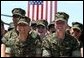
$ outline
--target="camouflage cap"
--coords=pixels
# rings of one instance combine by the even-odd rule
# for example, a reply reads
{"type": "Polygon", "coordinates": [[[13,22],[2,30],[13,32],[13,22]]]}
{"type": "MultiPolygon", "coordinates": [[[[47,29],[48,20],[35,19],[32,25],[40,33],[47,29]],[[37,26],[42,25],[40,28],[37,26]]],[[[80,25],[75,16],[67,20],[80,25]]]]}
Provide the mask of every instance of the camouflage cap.
{"type": "Polygon", "coordinates": [[[24,16],[23,18],[22,16],[18,22],[18,24],[23,23],[29,25],[30,25],[30,23],[31,19],[28,17],[24,16]]]}
{"type": "Polygon", "coordinates": [[[12,14],[15,15],[25,16],[26,13],[25,10],[24,10],[20,8],[15,8],[12,10],[12,14]]]}
{"type": "Polygon", "coordinates": [[[54,21],[52,22],[48,25],[48,28],[51,28],[55,26],[54,23],[54,21]]]}
{"type": "Polygon", "coordinates": [[[62,21],[68,22],[69,15],[64,12],[57,12],[55,18],[56,16],[55,21],[63,20],[62,21]]]}
{"type": "Polygon", "coordinates": [[[82,24],[78,22],[72,22],[72,26],[73,30],[74,28],[79,30],[82,31],[83,29],[83,24],[82,24]]]}
{"type": "Polygon", "coordinates": [[[36,26],[36,24],[37,26],[36,21],[31,21],[31,26],[36,26]]]}
{"type": "Polygon", "coordinates": [[[45,26],[43,27],[47,27],[48,23],[46,20],[38,20],[37,22],[37,26],[40,25],[45,26]]]}

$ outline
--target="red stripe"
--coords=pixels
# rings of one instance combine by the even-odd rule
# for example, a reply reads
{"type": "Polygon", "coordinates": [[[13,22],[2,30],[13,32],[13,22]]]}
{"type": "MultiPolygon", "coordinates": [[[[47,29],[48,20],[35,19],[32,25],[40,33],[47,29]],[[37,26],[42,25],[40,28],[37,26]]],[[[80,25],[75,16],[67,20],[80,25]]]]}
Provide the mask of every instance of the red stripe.
{"type": "Polygon", "coordinates": [[[50,1],[50,23],[52,20],[52,1],[50,1]]]}
{"type": "Polygon", "coordinates": [[[34,20],[34,6],[33,4],[33,9],[32,16],[32,20],[34,20]]]}
{"type": "MultiPolygon", "coordinates": [[[[54,2],[55,6],[55,15],[57,11],[57,1],[54,2]]],[[[55,16],[54,19],[55,21],[55,16]]]]}
{"type": "Polygon", "coordinates": [[[38,17],[39,9],[39,5],[37,5],[37,19],[38,21],[38,17]]]}
{"type": "Polygon", "coordinates": [[[29,14],[30,6],[28,1],[28,10],[27,8],[28,12],[27,10],[28,14],[27,12],[29,18],[29,14]]]}
{"type": "Polygon", "coordinates": [[[46,1],[46,19],[47,21],[47,17],[48,5],[48,1],[46,1]]]}
{"type": "Polygon", "coordinates": [[[55,7],[57,13],[57,1],[55,1],[56,9],[55,7]]]}
{"type": "Polygon", "coordinates": [[[43,19],[43,3],[41,6],[41,19],[43,19]]]}

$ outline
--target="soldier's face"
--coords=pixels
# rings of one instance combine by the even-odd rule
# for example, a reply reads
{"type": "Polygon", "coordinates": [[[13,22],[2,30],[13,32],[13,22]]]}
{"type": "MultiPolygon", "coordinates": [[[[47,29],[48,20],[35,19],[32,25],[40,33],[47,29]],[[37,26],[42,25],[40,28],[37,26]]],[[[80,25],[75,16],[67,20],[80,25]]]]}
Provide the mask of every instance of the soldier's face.
{"type": "Polygon", "coordinates": [[[75,29],[71,28],[70,33],[70,34],[76,38],[80,38],[79,37],[81,34],[80,30],[73,28],[75,29]]]}
{"type": "Polygon", "coordinates": [[[55,25],[56,31],[65,31],[67,27],[67,23],[64,21],[58,20],[60,21],[56,21],[55,25]]]}
{"type": "Polygon", "coordinates": [[[37,27],[37,31],[40,33],[44,33],[46,30],[46,28],[45,27],[40,25],[40,26],[37,27]]]}
{"type": "Polygon", "coordinates": [[[23,23],[21,23],[17,25],[17,31],[24,34],[29,32],[30,30],[30,26],[23,23]]]}

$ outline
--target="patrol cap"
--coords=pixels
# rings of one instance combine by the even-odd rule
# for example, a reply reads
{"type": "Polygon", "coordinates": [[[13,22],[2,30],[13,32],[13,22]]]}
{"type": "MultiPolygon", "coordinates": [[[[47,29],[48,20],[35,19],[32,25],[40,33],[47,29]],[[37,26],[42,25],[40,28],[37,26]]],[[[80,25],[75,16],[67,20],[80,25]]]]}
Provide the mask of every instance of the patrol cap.
{"type": "Polygon", "coordinates": [[[27,25],[31,25],[30,24],[31,19],[28,17],[24,16],[23,18],[22,16],[18,22],[18,24],[23,23],[27,25]]]}
{"type": "Polygon", "coordinates": [[[46,20],[38,20],[37,22],[37,26],[41,25],[45,27],[47,27],[48,23],[46,20]]]}
{"type": "Polygon", "coordinates": [[[59,21],[59,20],[63,21],[68,22],[69,15],[67,13],[63,12],[57,12],[55,17],[55,21],[59,21]]]}
{"type": "Polygon", "coordinates": [[[36,21],[31,21],[31,26],[37,26],[36,21]]]}
{"type": "Polygon", "coordinates": [[[25,16],[26,13],[25,10],[24,10],[20,8],[15,8],[12,10],[12,14],[15,15],[25,16]]]}
{"type": "Polygon", "coordinates": [[[49,29],[55,26],[54,23],[55,22],[51,22],[48,26],[49,29]]]}
{"type": "Polygon", "coordinates": [[[72,22],[72,27],[73,29],[77,29],[81,31],[83,30],[83,25],[81,23],[77,22],[72,22]]]}

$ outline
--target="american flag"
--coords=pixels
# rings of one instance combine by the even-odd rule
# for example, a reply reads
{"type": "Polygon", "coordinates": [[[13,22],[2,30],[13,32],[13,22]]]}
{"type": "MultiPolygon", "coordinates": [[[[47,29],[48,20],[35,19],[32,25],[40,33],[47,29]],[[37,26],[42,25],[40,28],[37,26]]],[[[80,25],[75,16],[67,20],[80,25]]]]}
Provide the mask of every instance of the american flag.
{"type": "Polygon", "coordinates": [[[28,17],[31,18],[31,19],[36,21],[37,20],[43,20],[41,19],[46,20],[49,22],[49,23],[55,19],[55,14],[57,11],[57,1],[28,1],[28,17]]]}

